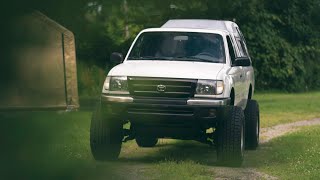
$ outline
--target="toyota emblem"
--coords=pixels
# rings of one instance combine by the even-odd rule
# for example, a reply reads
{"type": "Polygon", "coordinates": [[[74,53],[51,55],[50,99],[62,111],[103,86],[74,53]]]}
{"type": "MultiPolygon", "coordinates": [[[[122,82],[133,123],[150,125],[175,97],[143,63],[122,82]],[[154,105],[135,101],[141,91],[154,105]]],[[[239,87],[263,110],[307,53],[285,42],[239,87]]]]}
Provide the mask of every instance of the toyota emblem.
{"type": "Polygon", "coordinates": [[[160,92],[164,92],[166,90],[166,86],[165,85],[161,85],[161,84],[157,86],[157,91],[160,92]]]}

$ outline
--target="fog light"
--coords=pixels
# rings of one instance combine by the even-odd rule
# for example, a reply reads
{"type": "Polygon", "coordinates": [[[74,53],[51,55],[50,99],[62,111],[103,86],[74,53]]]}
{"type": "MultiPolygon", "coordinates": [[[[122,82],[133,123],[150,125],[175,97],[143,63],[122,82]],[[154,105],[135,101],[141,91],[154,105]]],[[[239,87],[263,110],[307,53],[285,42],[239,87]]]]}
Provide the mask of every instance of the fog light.
{"type": "Polygon", "coordinates": [[[210,128],[206,130],[206,133],[209,134],[213,133],[215,131],[214,128],[210,128]]]}

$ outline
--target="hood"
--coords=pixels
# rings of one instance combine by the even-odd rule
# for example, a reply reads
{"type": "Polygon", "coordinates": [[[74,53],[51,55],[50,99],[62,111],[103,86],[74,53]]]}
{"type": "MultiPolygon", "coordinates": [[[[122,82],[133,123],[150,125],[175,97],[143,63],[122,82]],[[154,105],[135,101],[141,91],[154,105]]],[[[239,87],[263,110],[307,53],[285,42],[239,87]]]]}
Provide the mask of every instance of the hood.
{"type": "Polygon", "coordinates": [[[174,78],[198,79],[216,79],[218,74],[224,66],[224,64],[220,63],[193,62],[183,61],[157,61],[146,60],[142,61],[127,61],[113,68],[109,73],[110,76],[124,76],[147,77],[153,77],[174,78]]]}

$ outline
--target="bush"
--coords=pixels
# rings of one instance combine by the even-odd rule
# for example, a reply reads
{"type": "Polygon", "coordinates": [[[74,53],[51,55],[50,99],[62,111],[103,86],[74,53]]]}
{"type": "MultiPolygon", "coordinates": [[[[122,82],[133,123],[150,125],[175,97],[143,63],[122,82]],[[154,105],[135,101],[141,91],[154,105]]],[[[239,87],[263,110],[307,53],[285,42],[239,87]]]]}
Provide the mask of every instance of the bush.
{"type": "Polygon", "coordinates": [[[105,70],[93,64],[89,64],[84,61],[78,60],[77,62],[78,82],[79,96],[82,97],[94,97],[98,96],[101,92],[101,90],[103,83],[105,79],[105,70]]]}

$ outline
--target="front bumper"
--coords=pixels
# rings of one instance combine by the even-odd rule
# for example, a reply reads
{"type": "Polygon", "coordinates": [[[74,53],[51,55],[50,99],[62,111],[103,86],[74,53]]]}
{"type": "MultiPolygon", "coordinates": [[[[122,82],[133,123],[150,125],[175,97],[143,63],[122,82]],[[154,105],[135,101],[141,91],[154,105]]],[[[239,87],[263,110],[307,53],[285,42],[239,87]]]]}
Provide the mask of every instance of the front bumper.
{"type": "Polygon", "coordinates": [[[166,124],[174,123],[179,124],[179,123],[183,124],[191,122],[206,121],[212,121],[216,119],[221,109],[229,104],[230,98],[218,99],[191,98],[189,99],[165,98],[136,98],[128,96],[120,96],[102,95],[101,98],[102,105],[109,111],[109,115],[120,116],[124,116],[131,121],[138,123],[154,123],[156,122],[166,124]]]}
{"type": "Polygon", "coordinates": [[[101,100],[103,107],[107,109],[109,116],[114,116],[129,120],[134,127],[135,133],[142,135],[151,135],[157,137],[170,137],[192,139],[201,135],[205,129],[216,126],[219,115],[224,106],[228,105],[230,101],[230,98],[220,99],[202,99],[198,98],[184,99],[156,98],[135,98],[128,96],[118,96],[102,95],[101,100]]]}
{"type": "MultiPolygon", "coordinates": [[[[216,107],[225,106],[229,104],[230,102],[230,98],[216,99],[209,99],[197,98],[193,98],[191,99],[187,99],[186,101],[186,105],[193,106],[205,106],[216,107]]],[[[132,97],[128,96],[117,96],[107,95],[103,95],[101,96],[102,102],[117,103],[134,103],[135,101],[136,100],[132,97]]],[[[142,99],[137,99],[140,100],[142,99]]]]}

